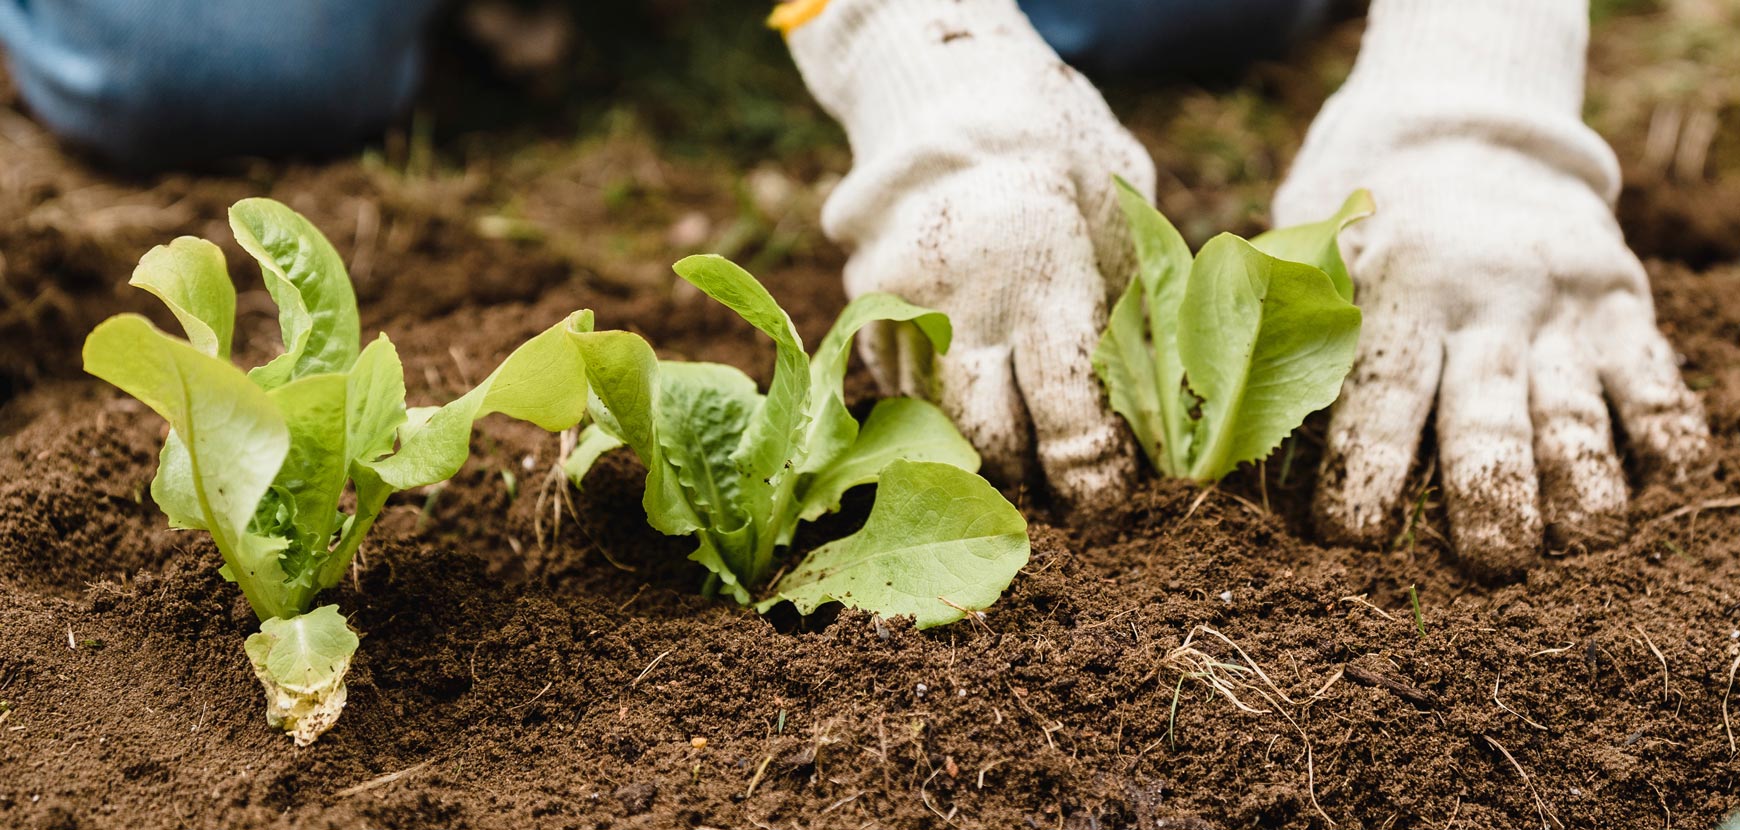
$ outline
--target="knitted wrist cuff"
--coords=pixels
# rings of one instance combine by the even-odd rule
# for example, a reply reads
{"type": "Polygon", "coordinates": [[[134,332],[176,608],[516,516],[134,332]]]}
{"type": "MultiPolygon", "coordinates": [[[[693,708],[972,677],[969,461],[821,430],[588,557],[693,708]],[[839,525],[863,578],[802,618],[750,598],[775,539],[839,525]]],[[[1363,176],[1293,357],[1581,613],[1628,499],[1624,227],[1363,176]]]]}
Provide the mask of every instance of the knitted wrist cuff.
{"type": "Polygon", "coordinates": [[[1474,97],[1500,104],[1532,108],[1581,117],[1589,23],[1588,0],[1373,0],[1359,58],[1345,89],[1384,88],[1403,95],[1464,99],[1474,97]]]}
{"type": "Polygon", "coordinates": [[[844,126],[855,145],[868,136],[899,128],[898,121],[942,103],[997,99],[1008,82],[1012,65],[1058,59],[1012,0],[831,0],[817,17],[789,32],[788,41],[794,58],[815,98],[844,126]]]}

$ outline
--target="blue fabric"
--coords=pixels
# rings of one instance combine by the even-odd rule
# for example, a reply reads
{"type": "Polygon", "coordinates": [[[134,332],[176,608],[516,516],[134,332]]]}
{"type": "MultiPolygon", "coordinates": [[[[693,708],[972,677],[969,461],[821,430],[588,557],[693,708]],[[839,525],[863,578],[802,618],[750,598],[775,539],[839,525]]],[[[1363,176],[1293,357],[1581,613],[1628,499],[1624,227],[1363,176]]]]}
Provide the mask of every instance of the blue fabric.
{"type": "MultiPolygon", "coordinates": [[[[0,0],[0,38],[14,79],[31,111],[57,135],[125,166],[148,168],[202,162],[222,156],[339,150],[377,131],[409,105],[423,67],[423,31],[441,0],[0,0]]],[[[1227,67],[1282,48],[1319,22],[1330,0],[1020,0],[1034,24],[1063,57],[1083,68],[1116,73],[1227,67]]]]}
{"type": "Polygon", "coordinates": [[[164,166],[230,155],[337,149],[379,128],[407,106],[416,89],[423,59],[421,36],[438,0],[0,0],[0,36],[14,81],[35,116],[63,138],[126,166],[164,166]]]}
{"type": "Polygon", "coordinates": [[[1046,40],[1068,61],[1086,70],[1118,74],[1179,70],[1196,72],[1234,69],[1255,58],[1277,54],[1320,25],[1328,11],[1329,0],[1020,0],[1020,5],[1046,40]]]}

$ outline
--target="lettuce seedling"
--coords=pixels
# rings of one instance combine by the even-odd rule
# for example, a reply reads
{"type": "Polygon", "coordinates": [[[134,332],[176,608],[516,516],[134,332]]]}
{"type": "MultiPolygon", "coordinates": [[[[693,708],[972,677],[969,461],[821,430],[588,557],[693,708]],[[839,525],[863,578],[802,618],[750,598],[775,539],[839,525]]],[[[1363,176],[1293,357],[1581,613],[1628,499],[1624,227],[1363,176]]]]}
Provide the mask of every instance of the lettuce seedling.
{"type": "Polygon", "coordinates": [[[1242,463],[1266,458],[1307,415],[1332,403],[1353,363],[1362,314],[1353,304],[1353,285],[1338,250],[1338,231],[1374,210],[1368,192],[1358,191],[1327,221],[1267,232],[1249,241],[1227,233],[1214,237],[1193,257],[1178,231],[1133,188],[1119,180],[1119,201],[1131,228],[1138,262],[1136,275],[1113,308],[1092,362],[1108,391],[1112,408],[1127,420],[1150,463],[1163,475],[1207,482],[1218,481],[1242,463]]]}
{"type": "Polygon", "coordinates": [[[344,678],[359,640],[335,605],[312,608],[318,593],[337,584],[391,493],[446,480],[467,460],[472,421],[499,411],[555,431],[574,426],[585,416],[587,397],[579,354],[570,333],[592,328],[590,312],[578,312],[522,345],[477,387],[446,406],[406,409],[402,365],[385,334],[360,350],[355,296],[342,262],[330,243],[306,219],[270,199],[248,199],[230,209],[230,223],[239,244],[260,263],[267,289],[278,308],[284,353],[246,374],[229,362],[237,298],[220,249],[207,241],[186,236],[146,253],[130,282],[161,299],[186,332],[186,341],[166,334],[139,315],[123,313],[100,324],[87,338],[83,353],[86,370],[131,394],[167,420],[171,426],[150,491],[174,528],[206,530],[225,560],[221,573],[239,586],[263,625],[244,648],[266,693],[268,721],[306,746],[335,722],[346,701],[344,678]],[[340,504],[348,490],[355,505],[347,515],[340,504]]]}
{"type": "Polygon", "coordinates": [[[858,532],[813,550],[754,605],[761,612],[788,600],[804,615],[831,601],[888,615],[912,615],[920,628],[952,622],[995,601],[1030,556],[1023,516],[975,472],[981,459],[944,414],[928,402],[903,398],[880,401],[861,425],[848,411],[841,392],[853,337],[867,324],[884,321],[915,326],[937,351],[947,351],[952,333],[946,316],[882,293],[862,296],[847,307],[811,358],[787,315],[754,277],[722,257],[697,255],[676,264],[680,276],[772,338],[776,347],[775,372],[765,396],[744,372],[718,364],[659,361],[644,339],[624,332],[577,333],[593,396],[592,419],[565,465],[576,486],[601,453],[626,444],[648,468],[643,503],[651,526],[669,535],[695,535],[699,546],[690,557],[711,571],[706,589],[747,605],[773,573],[780,551],[788,546],[799,523],[839,509],[842,495],[855,485],[879,484],[867,523],[858,532]]]}

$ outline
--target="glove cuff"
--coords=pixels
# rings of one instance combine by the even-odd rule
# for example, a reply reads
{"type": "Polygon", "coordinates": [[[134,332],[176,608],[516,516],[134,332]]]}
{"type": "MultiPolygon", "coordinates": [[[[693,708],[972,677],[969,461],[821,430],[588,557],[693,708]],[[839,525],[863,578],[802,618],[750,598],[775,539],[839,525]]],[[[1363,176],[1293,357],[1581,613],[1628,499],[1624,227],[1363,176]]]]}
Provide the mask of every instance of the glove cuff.
{"type": "Polygon", "coordinates": [[[1021,75],[1016,69],[1048,60],[1062,64],[1012,0],[833,0],[813,19],[789,32],[788,41],[795,61],[816,100],[845,127],[856,152],[880,144],[883,136],[897,133],[929,111],[965,108],[980,112],[996,110],[1007,96],[1023,94],[1009,79],[1021,75]]]}
{"type": "Polygon", "coordinates": [[[1581,118],[1590,14],[1587,0],[1373,0],[1358,60],[1344,90],[1406,90],[1405,95],[1458,101],[1476,98],[1490,105],[1495,103],[1581,118]]]}

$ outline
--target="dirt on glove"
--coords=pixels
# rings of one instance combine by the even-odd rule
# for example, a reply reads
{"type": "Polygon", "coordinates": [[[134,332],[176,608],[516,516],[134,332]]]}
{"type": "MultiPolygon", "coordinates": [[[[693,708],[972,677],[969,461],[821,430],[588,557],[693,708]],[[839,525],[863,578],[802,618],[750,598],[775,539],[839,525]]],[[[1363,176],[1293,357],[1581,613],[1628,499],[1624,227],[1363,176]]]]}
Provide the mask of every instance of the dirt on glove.
{"type": "MultiPolygon", "coordinates": [[[[534,427],[493,417],[478,427],[471,460],[450,484],[395,496],[345,585],[329,594],[363,635],[340,724],[305,750],[265,726],[263,701],[240,645],[257,624],[202,534],[169,532],[147,493],[164,425],[117,391],[76,374],[77,344],[92,323],[115,310],[150,310],[150,298],[121,284],[141,252],[182,232],[227,240],[222,209],[244,195],[276,195],[326,228],[356,274],[365,330],[385,330],[400,348],[414,405],[447,401],[483,377],[512,347],[579,306],[597,309],[599,326],[644,332],[666,357],[727,362],[767,381],[773,348],[727,311],[640,268],[648,248],[674,260],[665,230],[699,212],[722,228],[739,214],[731,179],[705,160],[670,161],[634,141],[588,146],[531,173],[508,164],[431,177],[357,161],[114,184],[39,142],[18,114],[0,107],[0,130],[19,152],[0,160],[0,240],[8,304],[0,308],[0,454],[0,826],[24,828],[879,828],[1610,827],[1710,827],[1740,802],[1732,693],[1740,640],[1740,380],[1740,267],[1650,263],[1659,313],[1713,422],[1715,474],[1682,487],[1639,486],[1625,540],[1614,550],[1545,558],[1519,583],[1494,588],[1464,579],[1442,535],[1447,524],[1427,467],[1415,471],[1408,526],[1380,550],[1318,546],[1307,522],[1322,423],[1316,419],[1261,469],[1241,471],[1216,490],[1146,479],[1113,517],[1055,516],[1044,494],[1022,486],[1005,491],[1030,518],[1034,559],[985,617],[926,632],[856,611],[765,617],[702,597],[687,543],[649,530],[639,504],[643,469],[622,453],[606,457],[576,493],[552,476],[559,441],[534,427]],[[600,209],[596,192],[623,176],[657,194],[600,209]]],[[[760,273],[812,343],[842,305],[838,251],[770,221],[744,259],[783,246],[760,273]]],[[[271,312],[250,265],[228,247],[242,293],[238,360],[269,357],[271,312]]],[[[869,506],[860,492],[842,513],[799,534],[798,549],[852,530],[869,506]]],[[[875,390],[857,369],[847,395],[862,412],[875,390]]]]}

